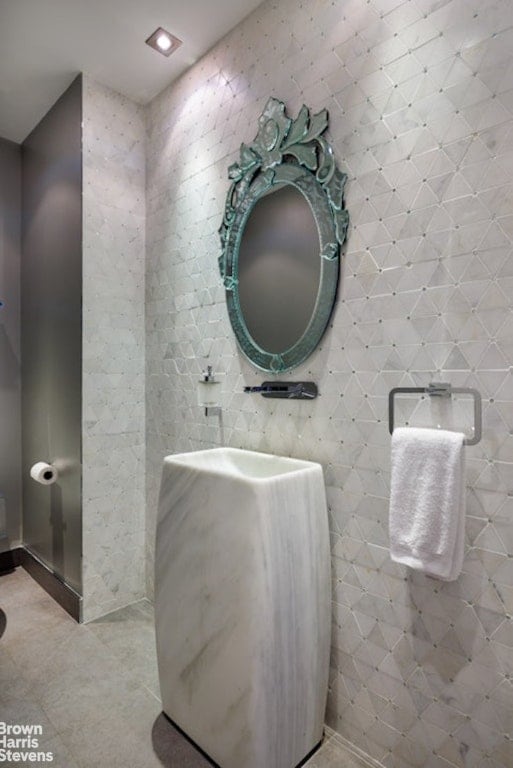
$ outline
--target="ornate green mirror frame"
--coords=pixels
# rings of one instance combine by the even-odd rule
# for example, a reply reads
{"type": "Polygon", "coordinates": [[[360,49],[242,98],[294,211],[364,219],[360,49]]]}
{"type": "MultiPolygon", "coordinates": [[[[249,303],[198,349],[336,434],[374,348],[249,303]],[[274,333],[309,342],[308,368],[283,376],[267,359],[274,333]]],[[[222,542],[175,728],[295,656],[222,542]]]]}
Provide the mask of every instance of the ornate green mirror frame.
{"type": "MultiPolygon", "coordinates": [[[[222,252],[219,258],[219,267],[225,288],[228,313],[238,344],[248,359],[257,367],[268,372],[281,373],[299,365],[315,350],[326,328],[335,302],[339,275],[340,248],[345,239],[348,225],[348,212],[344,209],[343,192],[347,177],[336,166],[331,147],[322,135],[328,126],[327,109],[311,116],[309,110],[304,104],[295,120],[288,117],[283,102],[270,98],[259,120],[259,130],[252,144],[241,144],[239,161],[230,166],[228,174],[232,182],[227,196],[224,216],[220,231],[222,252]],[[264,349],[265,344],[257,343],[248,330],[246,319],[241,308],[239,279],[240,275],[239,262],[241,244],[246,226],[257,203],[287,185],[291,185],[302,194],[311,210],[318,234],[318,251],[312,254],[319,277],[318,289],[312,286],[314,309],[297,338],[284,349],[274,350],[264,349]]],[[[265,298],[260,297],[262,305],[261,312],[266,313],[265,298]]]]}

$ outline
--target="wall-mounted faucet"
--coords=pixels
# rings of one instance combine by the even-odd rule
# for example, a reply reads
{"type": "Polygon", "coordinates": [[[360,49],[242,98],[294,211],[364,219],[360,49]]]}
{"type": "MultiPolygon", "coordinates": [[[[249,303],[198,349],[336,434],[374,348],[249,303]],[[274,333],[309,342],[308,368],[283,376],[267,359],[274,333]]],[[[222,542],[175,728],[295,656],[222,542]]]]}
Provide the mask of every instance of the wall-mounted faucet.
{"type": "Polygon", "coordinates": [[[249,393],[259,393],[264,397],[271,398],[312,400],[316,398],[318,394],[318,389],[316,384],[312,382],[276,382],[267,381],[258,386],[248,386],[244,387],[244,392],[249,393]]]}

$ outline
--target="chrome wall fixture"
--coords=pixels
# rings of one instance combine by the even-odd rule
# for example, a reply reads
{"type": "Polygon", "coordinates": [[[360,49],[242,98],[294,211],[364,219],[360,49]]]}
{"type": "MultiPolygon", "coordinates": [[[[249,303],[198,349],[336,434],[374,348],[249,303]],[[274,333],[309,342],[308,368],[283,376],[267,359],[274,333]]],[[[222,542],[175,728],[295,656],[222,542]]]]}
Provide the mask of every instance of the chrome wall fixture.
{"type": "Polygon", "coordinates": [[[453,387],[450,383],[440,382],[432,382],[426,387],[400,387],[392,389],[389,394],[389,430],[392,435],[394,428],[394,399],[396,394],[411,394],[415,393],[424,394],[437,397],[450,397],[454,394],[468,394],[472,396],[474,400],[474,421],[473,436],[465,439],[464,444],[470,446],[477,444],[481,440],[482,434],[482,404],[480,392],[472,388],[460,387],[453,387]]]}
{"type": "Polygon", "coordinates": [[[254,386],[246,386],[243,392],[250,393],[259,393],[264,397],[269,398],[311,400],[317,398],[318,390],[317,385],[313,382],[302,382],[264,381],[262,385],[254,386]]]}

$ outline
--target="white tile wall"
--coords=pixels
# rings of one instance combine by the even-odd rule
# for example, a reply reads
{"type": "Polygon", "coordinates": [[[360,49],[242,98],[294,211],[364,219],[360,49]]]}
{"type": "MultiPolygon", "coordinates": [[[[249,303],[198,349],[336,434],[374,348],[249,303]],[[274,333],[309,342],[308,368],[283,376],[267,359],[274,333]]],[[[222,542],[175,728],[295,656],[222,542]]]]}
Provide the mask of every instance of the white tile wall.
{"type": "MultiPolygon", "coordinates": [[[[167,453],[223,444],[314,459],[324,465],[331,514],[334,628],[328,723],[348,740],[390,768],[511,768],[513,761],[513,187],[513,2],[506,0],[269,0],[149,106],[148,120],[147,211],[147,394],[148,580],[151,584],[156,498],[162,457],[167,453]],[[330,132],[339,166],[348,171],[347,206],[352,217],[339,298],[331,326],[319,349],[293,376],[317,381],[322,395],[313,403],[275,401],[241,393],[244,385],[263,380],[237,350],[229,324],[217,267],[219,227],[228,186],[227,168],[237,157],[240,142],[253,139],[259,114],[270,95],[283,99],[293,115],[304,101],[311,109],[330,108],[330,132]],[[440,583],[390,563],[388,549],[389,435],[387,429],[387,395],[392,386],[425,384],[434,379],[477,387],[484,396],[484,434],[480,444],[468,450],[467,552],[462,576],[456,583],[440,583]],[[225,374],[223,419],[205,418],[195,399],[195,382],[207,361],[225,374]]],[[[423,401],[406,401],[397,411],[397,423],[437,423],[423,401]]],[[[444,426],[469,426],[467,410],[457,404],[454,417],[444,413],[444,426]]]]}
{"type": "Polygon", "coordinates": [[[144,569],[144,454],[144,310],[145,148],[144,110],[129,100],[85,77],[83,96],[83,553],[84,617],[87,621],[145,596],[144,569]]]}

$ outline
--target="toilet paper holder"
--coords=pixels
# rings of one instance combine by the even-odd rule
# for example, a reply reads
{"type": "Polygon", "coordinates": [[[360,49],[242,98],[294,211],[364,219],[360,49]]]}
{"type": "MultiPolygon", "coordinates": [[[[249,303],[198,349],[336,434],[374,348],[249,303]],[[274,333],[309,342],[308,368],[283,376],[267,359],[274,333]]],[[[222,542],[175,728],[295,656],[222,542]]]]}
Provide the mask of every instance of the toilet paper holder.
{"type": "Polygon", "coordinates": [[[56,467],[44,461],[34,463],[30,470],[30,475],[33,480],[43,485],[50,485],[56,482],[58,478],[58,471],[56,467]]]}

